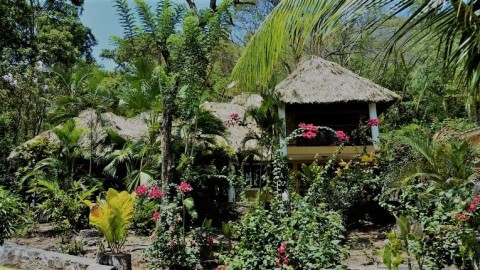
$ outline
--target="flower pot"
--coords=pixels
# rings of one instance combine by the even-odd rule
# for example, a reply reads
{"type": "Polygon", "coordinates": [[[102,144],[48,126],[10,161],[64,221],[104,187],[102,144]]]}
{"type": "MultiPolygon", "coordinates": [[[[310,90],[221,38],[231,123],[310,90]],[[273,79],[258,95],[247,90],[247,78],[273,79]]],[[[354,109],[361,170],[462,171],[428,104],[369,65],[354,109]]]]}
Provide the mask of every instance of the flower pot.
{"type": "Polygon", "coordinates": [[[124,253],[119,254],[106,253],[99,255],[97,258],[97,263],[103,265],[107,265],[116,267],[117,270],[131,270],[132,268],[131,258],[131,254],[122,254],[124,253]]]}

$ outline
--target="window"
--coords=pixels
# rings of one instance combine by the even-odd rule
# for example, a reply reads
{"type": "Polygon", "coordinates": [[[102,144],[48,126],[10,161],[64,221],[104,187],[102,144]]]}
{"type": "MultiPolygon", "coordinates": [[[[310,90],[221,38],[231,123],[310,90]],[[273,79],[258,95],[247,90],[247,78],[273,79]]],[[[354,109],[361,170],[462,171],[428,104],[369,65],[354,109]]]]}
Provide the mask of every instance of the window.
{"type": "Polygon", "coordinates": [[[261,176],[267,173],[267,169],[264,165],[260,164],[256,163],[258,164],[245,164],[243,168],[244,178],[246,182],[247,187],[251,189],[258,189],[263,188],[264,184],[261,176]]]}

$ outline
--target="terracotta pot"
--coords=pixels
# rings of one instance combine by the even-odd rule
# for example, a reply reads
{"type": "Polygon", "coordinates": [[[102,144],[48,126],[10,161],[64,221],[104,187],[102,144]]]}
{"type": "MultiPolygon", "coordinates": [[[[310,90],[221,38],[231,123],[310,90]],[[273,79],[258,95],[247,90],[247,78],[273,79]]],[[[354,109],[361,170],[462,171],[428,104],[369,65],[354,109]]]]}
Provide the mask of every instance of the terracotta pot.
{"type": "Polygon", "coordinates": [[[119,254],[106,253],[99,255],[97,258],[97,263],[103,265],[107,265],[116,267],[117,270],[132,270],[131,254],[122,254],[124,253],[119,254]]]}

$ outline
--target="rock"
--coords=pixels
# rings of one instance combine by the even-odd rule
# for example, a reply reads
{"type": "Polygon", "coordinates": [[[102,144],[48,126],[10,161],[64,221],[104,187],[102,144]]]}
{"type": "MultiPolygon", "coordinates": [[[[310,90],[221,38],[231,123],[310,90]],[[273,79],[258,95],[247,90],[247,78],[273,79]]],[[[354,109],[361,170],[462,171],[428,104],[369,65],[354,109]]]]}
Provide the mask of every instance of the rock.
{"type": "Polygon", "coordinates": [[[106,254],[102,254],[97,258],[97,262],[102,265],[106,265],[113,266],[118,270],[132,270],[131,255],[132,254],[118,254],[104,253],[106,254]]]}
{"type": "Polygon", "coordinates": [[[102,266],[96,263],[95,260],[71,255],[54,252],[7,243],[0,247],[0,265],[13,268],[27,270],[55,270],[59,269],[72,270],[84,270],[88,269],[91,270],[95,269],[102,270],[112,270],[115,268],[111,266],[102,266]]]}
{"type": "Polygon", "coordinates": [[[85,238],[92,238],[97,237],[98,239],[99,235],[98,230],[94,229],[86,229],[84,230],[80,230],[79,235],[80,237],[85,238]]]}

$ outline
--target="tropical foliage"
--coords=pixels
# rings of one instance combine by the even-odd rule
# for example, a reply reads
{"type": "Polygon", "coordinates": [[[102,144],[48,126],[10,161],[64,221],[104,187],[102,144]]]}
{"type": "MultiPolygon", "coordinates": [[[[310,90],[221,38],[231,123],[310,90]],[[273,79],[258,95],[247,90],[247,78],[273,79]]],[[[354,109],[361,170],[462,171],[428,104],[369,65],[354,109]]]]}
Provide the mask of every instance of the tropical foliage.
{"type": "Polygon", "coordinates": [[[98,200],[96,204],[88,200],[83,201],[90,209],[89,220],[90,224],[96,227],[102,234],[107,242],[109,247],[113,253],[120,253],[126,240],[127,232],[133,221],[134,203],[134,195],[131,194],[125,191],[119,192],[114,189],[110,188],[107,192],[104,200],[98,200]]]}

